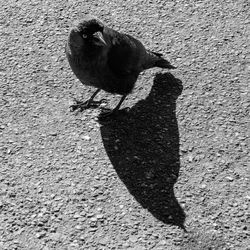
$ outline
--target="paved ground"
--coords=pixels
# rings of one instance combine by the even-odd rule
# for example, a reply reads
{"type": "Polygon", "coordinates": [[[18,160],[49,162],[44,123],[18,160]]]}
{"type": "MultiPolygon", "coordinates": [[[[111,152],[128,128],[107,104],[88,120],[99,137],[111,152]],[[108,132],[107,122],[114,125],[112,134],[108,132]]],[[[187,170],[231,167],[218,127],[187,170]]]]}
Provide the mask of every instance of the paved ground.
{"type": "MultiPolygon", "coordinates": [[[[53,1],[2,0],[0,11],[1,50],[0,57],[1,110],[0,139],[0,250],[22,249],[26,250],[121,249],[175,249],[207,250],[212,249],[248,249],[249,220],[249,140],[247,130],[249,115],[249,85],[247,81],[249,74],[249,2],[244,0],[214,1],[153,1],[147,0],[53,1]],[[134,92],[122,106],[131,108],[128,114],[102,123],[98,121],[99,109],[88,110],[78,114],[69,112],[69,105],[75,99],[87,99],[94,89],[82,86],[72,73],[64,56],[64,44],[72,22],[87,13],[95,14],[113,28],[129,33],[140,39],[148,48],[163,53],[178,69],[170,73],[157,69],[150,70],[141,75],[134,92]]],[[[107,99],[110,107],[116,105],[119,97],[103,93],[98,97],[107,99]]]]}

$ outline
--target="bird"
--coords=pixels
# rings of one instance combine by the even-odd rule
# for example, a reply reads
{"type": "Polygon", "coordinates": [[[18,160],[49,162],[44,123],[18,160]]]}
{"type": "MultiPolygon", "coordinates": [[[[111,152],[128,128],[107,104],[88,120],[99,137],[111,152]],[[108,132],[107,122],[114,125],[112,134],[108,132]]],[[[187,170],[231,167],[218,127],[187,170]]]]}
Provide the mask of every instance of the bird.
{"type": "Polygon", "coordinates": [[[82,102],[78,101],[70,107],[72,111],[78,109],[83,110],[95,105],[94,97],[102,90],[114,94],[118,94],[122,96],[118,104],[114,109],[104,113],[104,117],[116,114],[125,99],[132,91],[139,75],[143,71],[155,67],[170,69],[176,69],[169,61],[165,59],[161,53],[155,52],[145,48],[143,44],[139,40],[128,34],[122,33],[111,28],[98,18],[90,16],[81,20],[71,28],[68,37],[65,47],[65,53],[72,71],[82,84],[98,88],[87,101],[82,102]]]}

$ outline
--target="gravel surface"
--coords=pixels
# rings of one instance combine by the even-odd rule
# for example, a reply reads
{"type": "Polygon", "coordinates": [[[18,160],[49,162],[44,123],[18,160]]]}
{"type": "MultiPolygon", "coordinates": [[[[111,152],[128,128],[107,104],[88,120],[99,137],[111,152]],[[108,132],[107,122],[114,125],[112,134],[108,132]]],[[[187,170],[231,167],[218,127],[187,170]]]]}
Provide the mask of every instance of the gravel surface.
{"type": "MultiPolygon", "coordinates": [[[[171,250],[248,249],[249,227],[249,153],[247,127],[249,123],[249,47],[249,2],[244,0],[206,1],[121,0],[113,1],[104,0],[66,1],[7,0],[1,2],[0,15],[0,52],[0,120],[0,250],[22,249],[27,250],[121,249],[140,250],[148,249],[171,250]],[[87,13],[94,14],[119,31],[130,33],[141,40],[147,48],[163,53],[178,69],[170,72],[157,69],[148,70],[139,77],[134,93],[127,98],[122,106],[131,108],[127,114],[119,116],[113,120],[98,122],[99,109],[90,109],[80,113],[73,113],[68,110],[74,98],[85,100],[93,93],[94,89],[81,85],[71,72],[64,53],[64,46],[71,24],[87,13]]],[[[107,106],[114,107],[120,98],[103,92],[97,97],[108,99],[107,106]]]]}

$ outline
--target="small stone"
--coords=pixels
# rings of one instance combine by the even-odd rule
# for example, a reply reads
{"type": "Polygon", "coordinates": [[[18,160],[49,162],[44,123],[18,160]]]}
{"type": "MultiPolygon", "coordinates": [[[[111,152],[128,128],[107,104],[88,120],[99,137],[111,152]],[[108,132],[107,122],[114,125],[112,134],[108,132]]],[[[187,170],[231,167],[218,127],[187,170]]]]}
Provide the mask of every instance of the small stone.
{"type": "Polygon", "coordinates": [[[124,248],[126,248],[130,246],[129,242],[125,242],[123,245],[124,248]]]}
{"type": "Polygon", "coordinates": [[[81,225],[76,225],[76,227],[74,227],[78,230],[82,230],[83,229],[81,225]]]}
{"type": "Polygon", "coordinates": [[[36,235],[36,236],[38,239],[43,238],[46,234],[46,232],[42,231],[43,232],[38,232],[36,235]]]}
{"type": "Polygon", "coordinates": [[[79,249],[79,245],[78,244],[74,242],[75,243],[72,243],[68,246],[70,247],[69,250],[78,249],[79,249]]]}
{"type": "Polygon", "coordinates": [[[89,213],[88,215],[87,213],[87,217],[93,217],[95,215],[93,213],[89,213]]]}
{"type": "Polygon", "coordinates": [[[200,201],[202,202],[205,201],[205,197],[201,197],[200,201]]]}
{"type": "Polygon", "coordinates": [[[59,233],[52,233],[51,235],[50,233],[50,238],[55,241],[59,241],[61,237],[61,234],[59,233]]]}
{"type": "Polygon", "coordinates": [[[49,133],[51,134],[49,135],[53,136],[57,136],[58,133],[54,131],[53,131],[49,133]]]}
{"type": "Polygon", "coordinates": [[[109,241],[109,238],[107,237],[105,237],[103,238],[98,242],[102,245],[107,245],[109,241]]]}
{"type": "Polygon", "coordinates": [[[81,218],[82,217],[79,213],[75,213],[73,217],[76,218],[81,218]]]}
{"type": "Polygon", "coordinates": [[[107,106],[107,103],[102,103],[98,106],[102,107],[102,108],[107,106]]]}
{"type": "Polygon", "coordinates": [[[130,249],[133,250],[146,250],[143,246],[139,245],[137,245],[132,248],[130,249]]]}
{"type": "Polygon", "coordinates": [[[86,135],[82,137],[84,140],[89,141],[91,140],[90,136],[86,135]]]}
{"type": "Polygon", "coordinates": [[[86,235],[80,235],[80,240],[85,241],[86,237],[86,235]]]}
{"type": "Polygon", "coordinates": [[[188,156],[188,161],[191,162],[193,161],[193,156],[191,155],[188,156]]]}
{"type": "Polygon", "coordinates": [[[97,219],[102,219],[104,217],[103,214],[99,214],[97,215],[96,216],[97,219]]]}
{"type": "Polygon", "coordinates": [[[234,178],[230,176],[228,176],[224,178],[231,182],[232,180],[233,182],[234,178]]]}
{"type": "Polygon", "coordinates": [[[250,196],[247,195],[245,198],[250,201],[250,196]]]}
{"type": "Polygon", "coordinates": [[[159,245],[166,245],[167,243],[165,240],[161,240],[159,243],[159,245]]]}
{"type": "Polygon", "coordinates": [[[137,242],[138,238],[138,236],[134,235],[132,235],[129,237],[129,241],[133,242],[133,243],[137,242]]]}

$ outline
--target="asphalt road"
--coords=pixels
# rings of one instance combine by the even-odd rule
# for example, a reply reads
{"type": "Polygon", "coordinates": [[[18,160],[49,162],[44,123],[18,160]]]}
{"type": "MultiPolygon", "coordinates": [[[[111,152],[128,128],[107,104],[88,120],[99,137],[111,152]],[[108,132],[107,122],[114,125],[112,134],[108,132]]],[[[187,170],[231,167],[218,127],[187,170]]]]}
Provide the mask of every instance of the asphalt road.
{"type": "MultiPolygon", "coordinates": [[[[0,96],[0,250],[67,250],[90,249],[171,250],[248,249],[249,226],[249,137],[249,56],[249,2],[244,0],[216,1],[152,1],[148,0],[108,1],[13,1],[1,1],[0,16],[0,96]],[[68,109],[74,98],[85,101],[95,90],[82,85],[71,72],[64,53],[64,46],[70,27],[87,13],[94,14],[119,31],[128,33],[141,40],[147,48],[164,54],[177,69],[170,72],[158,69],[147,70],[139,78],[135,89],[122,106],[130,108],[128,113],[103,122],[98,121],[99,108],[73,113],[68,109]]],[[[106,107],[114,107],[120,98],[103,92],[98,98],[106,98],[106,107]]]]}

